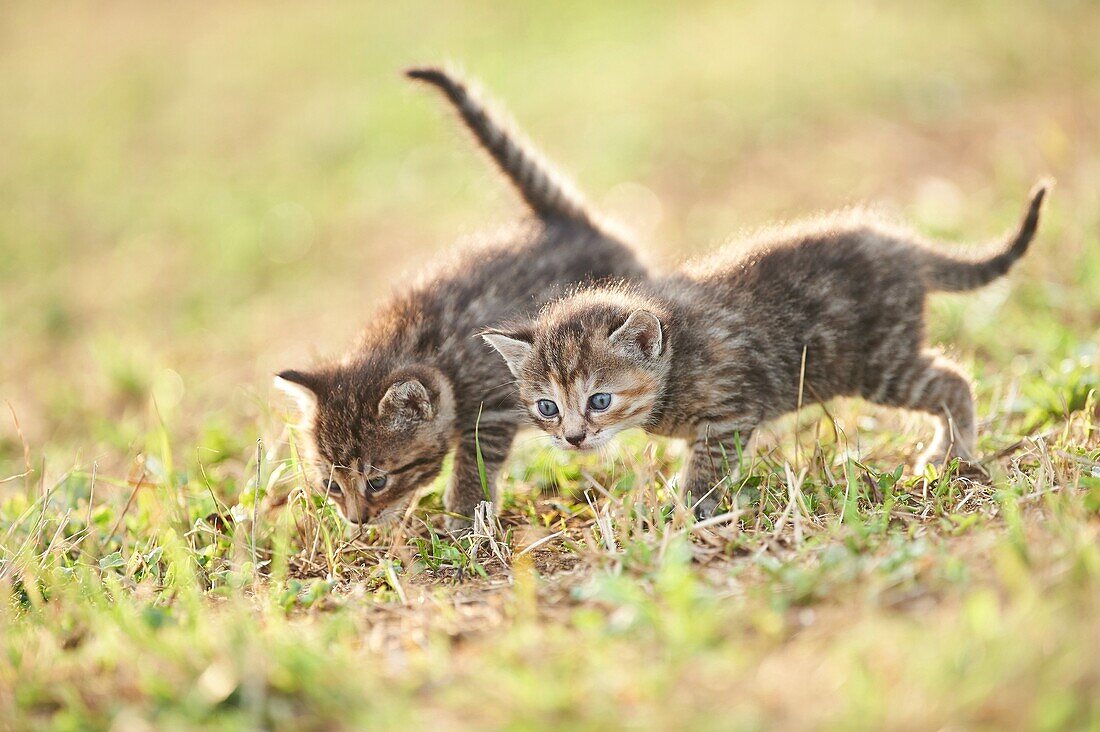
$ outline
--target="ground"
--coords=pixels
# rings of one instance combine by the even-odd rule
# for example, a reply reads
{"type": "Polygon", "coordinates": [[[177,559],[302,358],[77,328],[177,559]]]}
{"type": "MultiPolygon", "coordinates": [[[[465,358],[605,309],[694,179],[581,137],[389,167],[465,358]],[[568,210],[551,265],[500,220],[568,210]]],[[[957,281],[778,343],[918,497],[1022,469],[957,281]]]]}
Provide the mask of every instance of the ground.
{"type": "Polygon", "coordinates": [[[1100,285],[1100,7],[1083,1],[933,3],[454,4],[274,3],[7,3],[0,11],[0,399],[0,719],[15,729],[508,727],[887,728],[1095,728],[1100,717],[1100,456],[1097,355],[1100,285]],[[523,434],[504,474],[500,514],[463,539],[443,533],[436,485],[401,528],[353,532],[303,487],[289,408],[269,386],[272,372],[340,351],[402,276],[464,235],[514,220],[523,212],[432,94],[401,79],[404,66],[450,60],[481,80],[540,144],[660,267],[772,222],[848,205],[872,205],[946,241],[985,242],[1012,228],[1032,181],[1050,174],[1058,183],[1032,252],[1007,279],[979,293],[934,299],[929,330],[973,374],[982,417],[980,455],[989,477],[900,472],[931,432],[924,420],[851,401],[806,409],[763,430],[727,516],[699,525],[665,485],[680,461],[679,445],[631,434],[605,456],[568,457],[523,434]]]}

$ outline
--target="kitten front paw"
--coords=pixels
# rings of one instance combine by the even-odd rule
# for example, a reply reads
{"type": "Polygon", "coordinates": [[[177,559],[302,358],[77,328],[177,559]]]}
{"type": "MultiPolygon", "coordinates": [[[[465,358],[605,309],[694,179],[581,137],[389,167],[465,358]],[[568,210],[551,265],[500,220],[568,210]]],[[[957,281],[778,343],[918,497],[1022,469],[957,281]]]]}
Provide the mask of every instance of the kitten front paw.
{"type": "Polygon", "coordinates": [[[468,531],[473,525],[473,520],[478,507],[485,499],[483,490],[479,484],[467,483],[451,483],[444,494],[443,505],[448,514],[445,519],[445,528],[454,533],[468,531]]]}
{"type": "Polygon", "coordinates": [[[711,494],[696,502],[693,506],[693,513],[696,520],[704,520],[713,516],[716,514],[720,501],[718,496],[714,495],[714,490],[711,494]]]}
{"type": "Polygon", "coordinates": [[[444,526],[449,533],[457,535],[469,531],[472,527],[473,523],[471,518],[465,515],[447,515],[444,519],[444,526]]]}
{"type": "Polygon", "coordinates": [[[988,477],[988,473],[982,465],[972,458],[964,457],[952,451],[933,450],[923,453],[914,462],[912,468],[913,476],[923,476],[930,464],[940,473],[953,460],[958,459],[958,467],[955,475],[966,477],[988,477]]]}
{"type": "Polygon", "coordinates": [[[924,475],[928,466],[932,465],[938,470],[942,468],[948,458],[945,453],[937,451],[923,453],[916,458],[912,465],[912,469],[913,475],[918,476],[924,475]]]}

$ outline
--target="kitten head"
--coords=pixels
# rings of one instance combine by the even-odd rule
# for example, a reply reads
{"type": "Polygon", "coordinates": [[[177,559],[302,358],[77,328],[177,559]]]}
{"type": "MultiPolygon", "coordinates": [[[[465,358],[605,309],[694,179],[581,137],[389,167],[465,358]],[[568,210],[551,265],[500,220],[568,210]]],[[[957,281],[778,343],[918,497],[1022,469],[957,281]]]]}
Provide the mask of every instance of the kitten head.
{"type": "Polygon", "coordinates": [[[499,352],[517,380],[520,402],[534,423],[553,437],[556,444],[563,449],[593,449],[603,446],[620,431],[645,424],[660,399],[668,375],[671,353],[660,308],[651,302],[616,291],[584,292],[548,305],[535,323],[499,327],[483,333],[483,338],[499,352]]]}
{"type": "Polygon", "coordinates": [[[400,516],[414,496],[416,489],[438,476],[448,448],[454,421],[454,399],[448,378],[436,369],[420,365],[393,367],[377,363],[349,362],[308,372],[289,370],[276,375],[275,385],[295,398],[303,415],[301,426],[305,433],[305,454],[313,489],[334,501],[348,521],[355,523],[389,523],[400,516]]]}

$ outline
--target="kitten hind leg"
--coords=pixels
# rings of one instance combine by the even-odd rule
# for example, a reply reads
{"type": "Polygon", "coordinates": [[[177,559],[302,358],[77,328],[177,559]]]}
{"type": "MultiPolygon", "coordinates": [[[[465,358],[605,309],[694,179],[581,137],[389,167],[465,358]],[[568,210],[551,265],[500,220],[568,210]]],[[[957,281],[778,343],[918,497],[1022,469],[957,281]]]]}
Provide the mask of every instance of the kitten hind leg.
{"type": "Polygon", "coordinates": [[[483,415],[476,433],[472,427],[464,433],[455,453],[452,474],[443,498],[444,507],[450,513],[456,515],[447,516],[445,523],[450,531],[459,531],[471,527],[476,507],[483,500],[497,501],[497,493],[495,485],[498,472],[509,453],[518,426],[510,421],[495,422],[487,419],[490,415],[483,415]],[[482,485],[477,456],[479,446],[485,473],[485,486],[482,485]]]}
{"type": "Polygon", "coordinates": [[[937,351],[925,350],[918,359],[917,367],[911,370],[908,378],[899,382],[887,404],[932,414],[937,421],[935,436],[927,448],[914,462],[914,472],[921,473],[928,464],[941,465],[956,457],[972,463],[975,456],[976,434],[976,413],[971,385],[960,367],[937,351]]]}

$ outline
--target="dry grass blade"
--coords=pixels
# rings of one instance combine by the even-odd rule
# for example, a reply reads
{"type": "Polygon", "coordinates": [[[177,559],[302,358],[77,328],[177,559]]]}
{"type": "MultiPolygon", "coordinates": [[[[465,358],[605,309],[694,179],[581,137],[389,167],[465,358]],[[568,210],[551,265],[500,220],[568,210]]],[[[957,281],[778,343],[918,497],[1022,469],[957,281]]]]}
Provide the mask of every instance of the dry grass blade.
{"type": "Polygon", "coordinates": [[[558,531],[541,538],[531,543],[515,555],[517,559],[547,544],[556,538],[564,535],[565,531],[558,531]]]}
{"type": "Polygon", "coordinates": [[[117,534],[138,492],[144,485],[146,474],[144,470],[134,485],[126,502],[116,521],[108,533],[103,545],[109,545],[117,534]]]}

